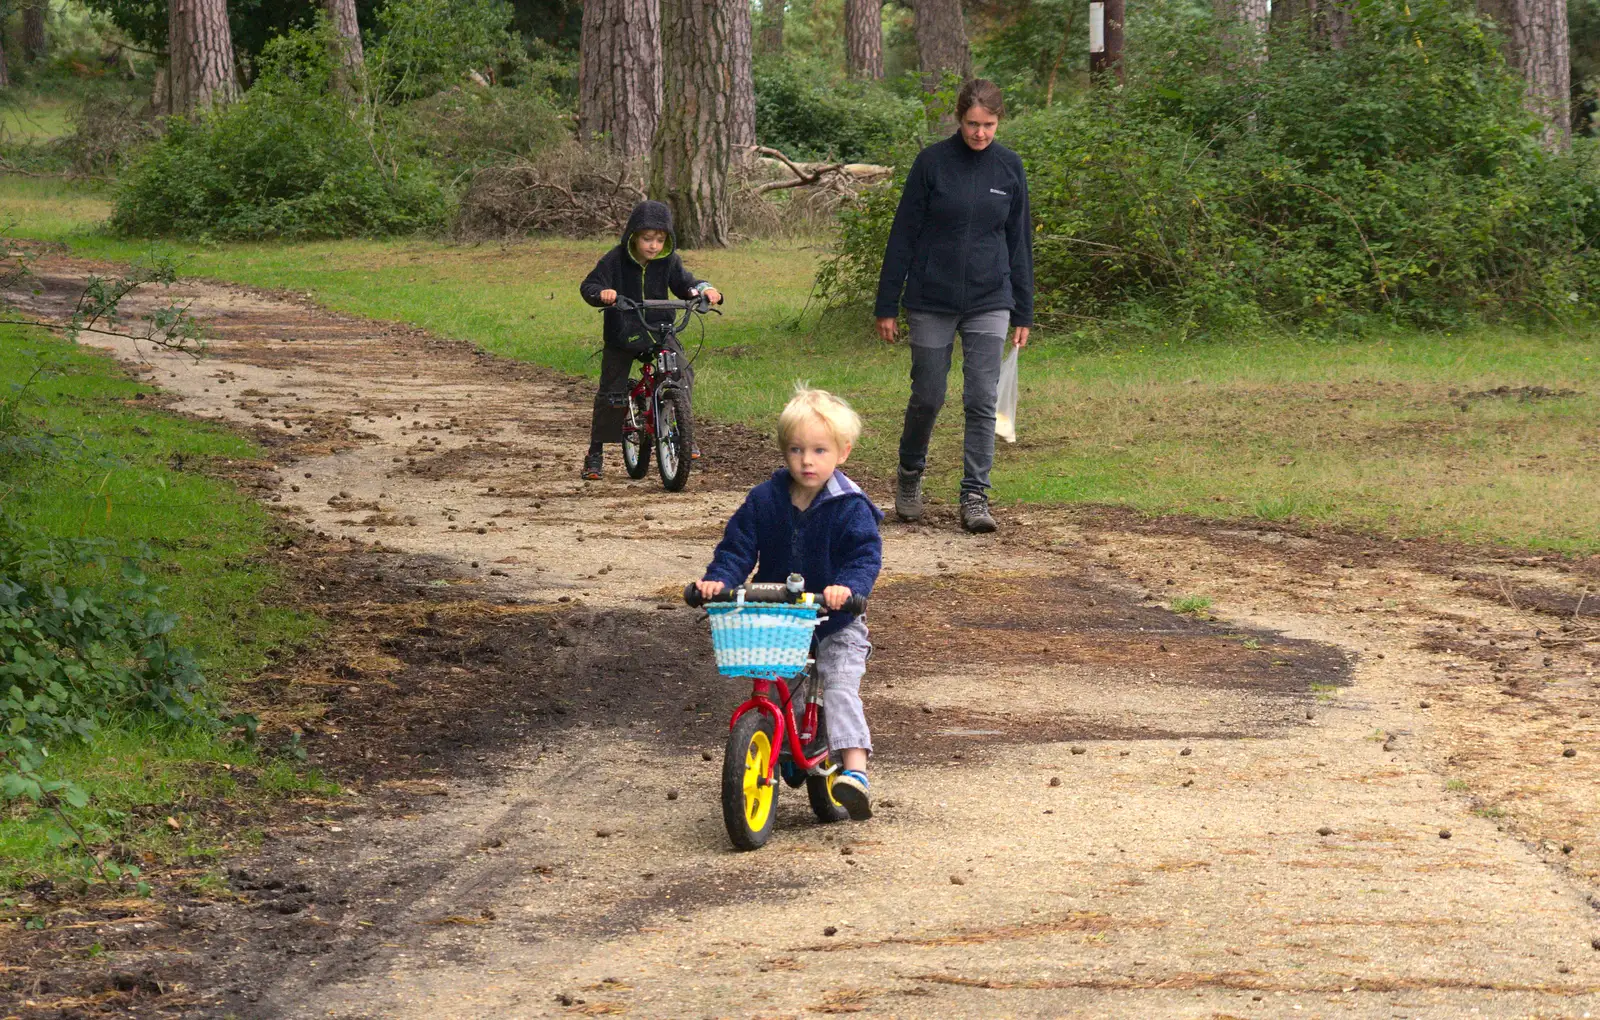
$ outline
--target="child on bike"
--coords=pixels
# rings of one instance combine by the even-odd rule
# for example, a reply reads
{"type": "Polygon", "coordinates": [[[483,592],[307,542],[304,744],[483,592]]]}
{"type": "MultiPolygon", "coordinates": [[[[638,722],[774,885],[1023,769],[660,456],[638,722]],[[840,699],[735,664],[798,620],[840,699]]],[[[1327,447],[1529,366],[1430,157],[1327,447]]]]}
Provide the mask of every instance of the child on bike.
{"type": "MultiPolygon", "coordinates": [[[[717,289],[687,271],[675,249],[671,210],[659,201],[643,201],[633,209],[619,244],[606,253],[580,285],[580,295],[593,307],[613,306],[620,295],[636,301],[674,296],[683,301],[704,294],[714,303],[721,304],[722,296],[717,289]]],[[[595,398],[589,450],[582,467],[583,479],[600,480],[603,470],[603,444],[621,419],[616,410],[626,404],[631,366],[650,352],[650,342],[640,318],[641,314],[653,322],[670,321],[671,313],[665,310],[635,313],[608,307],[603,316],[604,347],[598,391],[595,398]]],[[[675,337],[671,342],[684,367],[685,388],[692,392],[694,372],[675,337]]],[[[697,445],[692,456],[700,457],[697,445]]]]}
{"type": "MultiPolygon", "coordinates": [[[[753,489],[725,527],[725,534],[697,588],[704,599],[745,582],[754,569],[754,582],[784,582],[790,573],[803,574],[808,591],[821,591],[823,604],[832,612],[853,595],[868,596],[882,565],[882,543],[878,525],[884,514],[838,467],[846,461],[861,430],[860,418],[844,401],[825,391],[801,387],[783,410],[778,423],[779,442],[787,466],[753,489]]],[[[865,620],[844,612],[833,612],[816,630],[815,667],[824,692],[823,710],[830,751],[844,768],[833,783],[833,795],[856,821],[872,817],[865,769],[872,745],[859,691],[871,647],[865,620]]]]}

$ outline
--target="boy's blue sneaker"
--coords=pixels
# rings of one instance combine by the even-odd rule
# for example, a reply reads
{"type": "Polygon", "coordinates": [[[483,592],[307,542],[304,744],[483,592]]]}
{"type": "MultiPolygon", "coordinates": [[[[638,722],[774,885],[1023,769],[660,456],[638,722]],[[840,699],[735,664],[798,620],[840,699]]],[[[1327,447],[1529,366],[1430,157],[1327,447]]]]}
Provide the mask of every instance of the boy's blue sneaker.
{"type": "Polygon", "coordinates": [[[860,821],[872,818],[869,792],[869,783],[865,774],[859,771],[845,770],[835,776],[832,786],[832,794],[835,800],[845,808],[852,820],[860,821]]]}

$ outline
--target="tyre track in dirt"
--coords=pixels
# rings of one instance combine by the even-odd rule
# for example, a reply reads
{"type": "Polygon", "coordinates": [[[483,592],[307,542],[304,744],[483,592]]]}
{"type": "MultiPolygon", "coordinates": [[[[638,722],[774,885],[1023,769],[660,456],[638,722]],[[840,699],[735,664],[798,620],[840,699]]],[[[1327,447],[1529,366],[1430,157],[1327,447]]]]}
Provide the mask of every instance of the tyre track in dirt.
{"type": "MultiPolygon", "coordinates": [[[[185,953],[148,947],[106,965],[181,975],[184,993],[146,1006],[191,1015],[284,1017],[793,1016],[854,1012],[869,1016],[1581,1016],[1600,1005],[1593,890],[1599,749],[1593,741],[1595,634],[1577,602],[1594,567],[1442,550],[1422,544],[1042,509],[1003,512],[1000,537],[960,536],[947,506],[926,526],[886,525],[887,567],[871,616],[878,649],[865,692],[880,744],[874,775],[881,816],[867,825],[815,826],[799,797],[784,798],[774,841],[760,854],[729,853],[715,806],[720,739],[738,692],[713,678],[701,626],[670,595],[702,566],[726,516],[773,459],[747,433],[715,429],[688,492],[668,497],[652,482],[575,480],[587,422],[587,387],[408,329],[332,315],[298,299],[199,282],[179,286],[218,334],[201,363],[95,336],[162,386],[174,410],[246,429],[274,451],[262,496],[306,533],[296,558],[321,562],[330,604],[347,584],[369,641],[325,678],[366,692],[313,726],[312,751],[362,793],[351,805],[280,829],[234,882],[242,901],[190,905],[185,953]],[[1175,615],[1161,605],[1178,592],[1213,596],[1215,620],[1175,615]],[[437,723],[402,701],[414,689],[437,701],[437,723]]],[[[38,310],[56,310],[82,270],[45,264],[38,310]]]]}

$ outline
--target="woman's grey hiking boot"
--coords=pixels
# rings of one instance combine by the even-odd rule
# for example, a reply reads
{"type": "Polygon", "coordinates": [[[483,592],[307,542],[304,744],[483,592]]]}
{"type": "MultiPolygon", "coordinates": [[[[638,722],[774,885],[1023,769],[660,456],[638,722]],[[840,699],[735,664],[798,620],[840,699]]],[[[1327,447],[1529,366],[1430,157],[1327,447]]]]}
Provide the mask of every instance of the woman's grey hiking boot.
{"type": "Polygon", "coordinates": [[[920,520],[925,510],[921,488],[922,472],[908,472],[897,467],[897,483],[895,495],[895,512],[902,521],[913,522],[920,520]]]}
{"type": "Polygon", "coordinates": [[[996,532],[997,524],[991,513],[988,500],[984,494],[976,492],[962,493],[960,504],[960,514],[962,527],[968,532],[978,534],[996,532]]]}

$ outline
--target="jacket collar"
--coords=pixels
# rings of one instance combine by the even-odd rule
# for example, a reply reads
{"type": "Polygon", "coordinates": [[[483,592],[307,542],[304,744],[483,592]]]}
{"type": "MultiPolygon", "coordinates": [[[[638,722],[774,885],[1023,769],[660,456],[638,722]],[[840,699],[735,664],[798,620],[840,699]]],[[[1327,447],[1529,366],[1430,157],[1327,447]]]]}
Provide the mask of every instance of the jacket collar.
{"type": "MultiPolygon", "coordinates": [[[[836,469],[812,501],[811,509],[831,500],[857,495],[867,498],[863,490],[840,470],[836,469]]],[[[786,500],[792,479],[789,470],[785,467],[774,472],[771,481],[780,491],[786,500]]]]}

